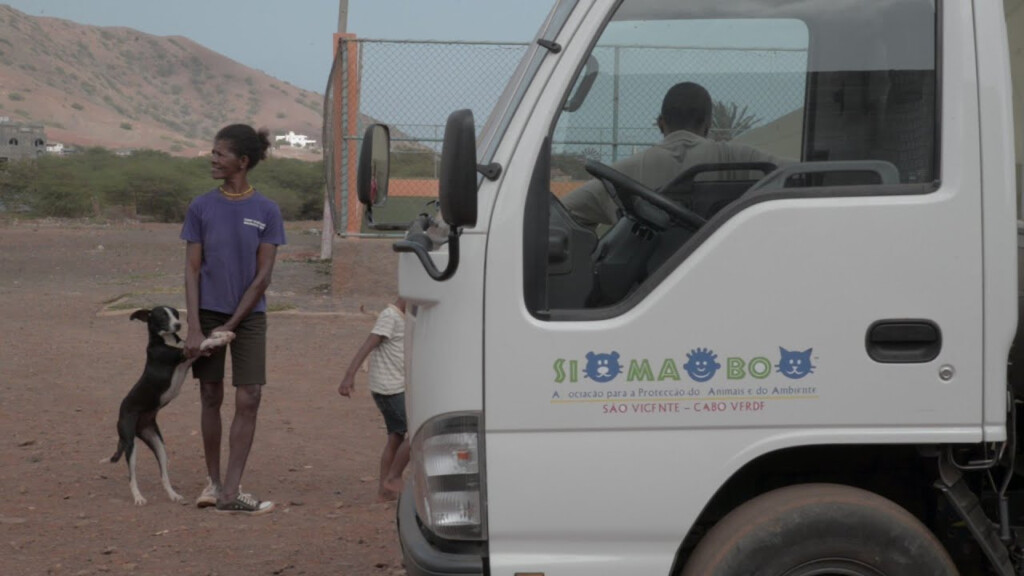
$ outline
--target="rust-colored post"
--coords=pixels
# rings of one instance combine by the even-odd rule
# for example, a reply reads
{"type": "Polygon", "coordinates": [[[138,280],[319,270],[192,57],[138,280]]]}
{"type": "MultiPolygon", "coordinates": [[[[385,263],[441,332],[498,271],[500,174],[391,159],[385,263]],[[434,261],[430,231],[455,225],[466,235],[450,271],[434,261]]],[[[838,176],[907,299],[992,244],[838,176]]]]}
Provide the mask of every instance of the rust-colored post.
{"type": "Polygon", "coordinates": [[[332,116],[334,124],[332,128],[335,140],[333,163],[335,181],[344,184],[335,190],[335,204],[340,212],[340,216],[344,234],[357,234],[361,231],[362,211],[356,192],[356,177],[359,148],[358,144],[359,132],[359,105],[360,83],[358,63],[359,44],[354,34],[335,34],[334,39],[336,54],[341,54],[345,60],[336,68],[333,80],[335,86],[332,116]]]}
{"type": "Polygon", "coordinates": [[[338,68],[335,84],[337,97],[334,103],[335,133],[342,146],[336,146],[335,162],[336,182],[345,182],[344,189],[347,193],[345,198],[335,196],[336,205],[342,208],[344,220],[344,230],[346,234],[357,234],[361,231],[362,211],[356,192],[356,178],[359,149],[359,105],[360,85],[359,62],[359,45],[354,34],[335,34],[335,43],[337,51],[344,48],[343,54],[345,61],[338,68]]]}

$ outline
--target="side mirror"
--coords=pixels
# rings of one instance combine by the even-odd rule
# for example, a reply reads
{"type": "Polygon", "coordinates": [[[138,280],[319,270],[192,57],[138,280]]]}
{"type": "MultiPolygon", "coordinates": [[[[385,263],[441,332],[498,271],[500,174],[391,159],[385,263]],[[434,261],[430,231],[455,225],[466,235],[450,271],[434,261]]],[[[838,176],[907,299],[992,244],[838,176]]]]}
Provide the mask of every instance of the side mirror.
{"type": "Polygon", "coordinates": [[[388,127],[380,124],[373,124],[366,129],[362,143],[357,171],[357,191],[359,202],[368,208],[384,204],[387,198],[389,174],[390,146],[390,136],[388,127]]]}
{"type": "Polygon", "coordinates": [[[429,252],[435,246],[428,233],[433,221],[424,214],[412,222],[404,240],[395,243],[392,248],[397,252],[411,252],[416,255],[427,272],[434,280],[443,281],[450,279],[458,269],[460,256],[460,233],[464,226],[475,226],[477,219],[478,200],[477,196],[478,170],[487,175],[500,173],[500,168],[493,166],[478,166],[476,160],[476,142],[474,120],[472,110],[464,109],[452,113],[447,120],[443,143],[439,180],[439,203],[443,219],[448,225],[448,261],[445,270],[438,269],[429,252]]]}
{"type": "Polygon", "coordinates": [[[478,202],[477,195],[478,179],[477,181],[478,167],[476,159],[476,143],[474,119],[472,111],[466,109],[453,112],[448,118],[445,129],[439,178],[439,199],[443,218],[452,228],[471,227],[476,225],[478,202]]]}
{"type": "Polygon", "coordinates": [[[388,195],[390,150],[390,133],[387,125],[375,124],[366,128],[361,146],[356,175],[356,189],[358,200],[365,208],[365,214],[369,227],[375,230],[394,231],[403,231],[409,226],[409,222],[389,223],[376,223],[373,217],[373,208],[385,204],[388,195]]]}

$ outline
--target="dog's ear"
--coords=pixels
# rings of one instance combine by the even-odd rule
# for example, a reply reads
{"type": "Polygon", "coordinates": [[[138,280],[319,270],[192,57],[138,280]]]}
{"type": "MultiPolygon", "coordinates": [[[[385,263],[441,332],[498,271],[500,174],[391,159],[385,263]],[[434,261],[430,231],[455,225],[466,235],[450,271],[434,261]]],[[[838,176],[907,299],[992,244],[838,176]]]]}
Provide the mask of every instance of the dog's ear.
{"type": "Polygon", "coordinates": [[[139,320],[143,322],[148,322],[150,310],[146,309],[139,309],[131,314],[130,320],[139,320]]]}

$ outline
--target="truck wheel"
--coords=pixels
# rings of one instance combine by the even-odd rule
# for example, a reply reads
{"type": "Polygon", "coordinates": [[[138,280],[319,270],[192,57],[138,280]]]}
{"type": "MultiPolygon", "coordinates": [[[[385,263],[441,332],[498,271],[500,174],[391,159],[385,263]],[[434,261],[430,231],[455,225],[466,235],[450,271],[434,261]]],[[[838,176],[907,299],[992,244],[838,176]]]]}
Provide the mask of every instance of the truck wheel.
{"type": "Polygon", "coordinates": [[[732,511],[716,524],[699,543],[684,568],[681,576],[921,576],[955,576],[959,573],[941,543],[919,520],[897,504],[874,493],[847,486],[831,484],[804,484],[778,489],[756,497],[732,511]]]}

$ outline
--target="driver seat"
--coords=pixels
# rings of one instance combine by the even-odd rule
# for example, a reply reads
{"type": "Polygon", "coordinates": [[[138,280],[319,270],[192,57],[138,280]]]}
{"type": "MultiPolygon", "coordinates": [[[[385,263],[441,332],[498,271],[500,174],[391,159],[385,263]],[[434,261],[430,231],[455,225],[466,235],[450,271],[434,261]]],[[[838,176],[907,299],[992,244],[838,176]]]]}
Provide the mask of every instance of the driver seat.
{"type": "MultiPolygon", "coordinates": [[[[700,179],[698,177],[714,173],[737,172],[748,174],[752,172],[760,172],[766,175],[776,170],[777,165],[766,162],[750,162],[746,163],[721,163],[696,165],[686,170],[667,184],[658,190],[659,194],[691,210],[706,219],[710,219],[726,206],[739,198],[759,180],[746,178],[739,180],[714,180],[700,179]]],[[[659,235],[657,247],[647,263],[647,274],[649,275],[659,268],[691,238],[695,231],[677,227],[668,229],[659,235]]]]}

